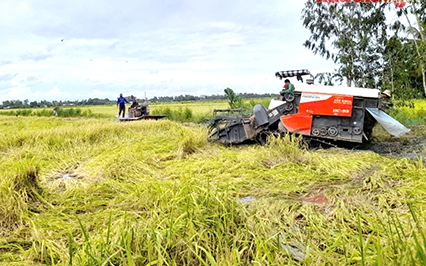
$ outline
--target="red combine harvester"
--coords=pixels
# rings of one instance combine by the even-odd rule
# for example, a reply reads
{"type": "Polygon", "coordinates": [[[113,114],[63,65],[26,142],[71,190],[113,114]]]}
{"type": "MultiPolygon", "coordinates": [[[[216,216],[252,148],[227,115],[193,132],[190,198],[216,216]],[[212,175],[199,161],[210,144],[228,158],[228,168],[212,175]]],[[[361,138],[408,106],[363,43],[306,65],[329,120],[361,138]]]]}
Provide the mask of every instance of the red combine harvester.
{"type": "Polygon", "coordinates": [[[214,116],[211,120],[209,136],[209,141],[218,141],[225,144],[236,144],[254,142],[265,144],[268,136],[288,133],[299,134],[311,139],[328,144],[339,142],[360,143],[371,140],[373,126],[374,127],[378,121],[389,133],[398,137],[410,130],[381,110],[381,100],[380,91],[376,89],[371,89],[348,87],[323,86],[313,85],[313,78],[308,70],[276,72],[276,76],[280,78],[295,77],[302,82],[295,86],[294,92],[284,93],[281,100],[271,100],[268,109],[259,104],[254,106],[252,116],[219,116],[218,113],[226,112],[234,114],[240,110],[235,109],[215,110],[214,116]],[[304,85],[302,75],[310,75],[312,79],[307,79],[304,85]]]}

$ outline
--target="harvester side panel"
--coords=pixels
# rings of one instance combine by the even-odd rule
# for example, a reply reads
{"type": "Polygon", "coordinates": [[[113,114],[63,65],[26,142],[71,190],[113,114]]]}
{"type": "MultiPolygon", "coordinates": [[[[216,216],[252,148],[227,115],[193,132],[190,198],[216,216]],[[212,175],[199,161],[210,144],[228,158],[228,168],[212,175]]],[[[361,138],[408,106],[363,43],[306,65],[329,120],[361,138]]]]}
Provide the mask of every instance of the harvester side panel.
{"type": "Polygon", "coordinates": [[[341,116],[350,117],[352,114],[352,110],[353,96],[336,95],[317,93],[302,93],[299,108],[299,113],[306,113],[316,115],[341,116]]]}
{"type": "Polygon", "coordinates": [[[371,131],[375,124],[375,122],[369,118],[365,108],[368,107],[376,107],[378,104],[378,100],[373,98],[366,98],[349,96],[331,95],[314,93],[304,94],[302,92],[300,103],[295,109],[298,109],[298,113],[280,117],[281,121],[288,131],[294,133],[321,138],[354,142],[362,142],[364,137],[368,140],[371,135],[371,131]]]}

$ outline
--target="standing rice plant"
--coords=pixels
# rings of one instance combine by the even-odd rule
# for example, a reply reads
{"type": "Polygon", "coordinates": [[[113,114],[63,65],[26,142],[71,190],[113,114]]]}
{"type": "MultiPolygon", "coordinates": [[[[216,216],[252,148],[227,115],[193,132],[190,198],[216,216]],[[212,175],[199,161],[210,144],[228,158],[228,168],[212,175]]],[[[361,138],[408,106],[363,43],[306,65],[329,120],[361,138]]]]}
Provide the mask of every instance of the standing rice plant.
{"type": "Polygon", "coordinates": [[[54,114],[52,110],[50,109],[40,109],[42,110],[38,110],[34,111],[34,113],[35,115],[40,117],[45,116],[47,117],[54,116],[54,114]]]}
{"type": "Polygon", "coordinates": [[[1,112],[1,115],[10,116],[29,116],[33,114],[33,111],[30,109],[18,109],[20,110],[5,111],[1,112]]]}
{"type": "Polygon", "coordinates": [[[206,114],[202,114],[202,113],[195,115],[192,109],[188,107],[184,107],[180,106],[174,109],[173,109],[169,107],[165,107],[155,108],[151,113],[151,114],[156,115],[166,115],[169,120],[183,123],[188,122],[199,123],[203,121],[203,120],[206,116],[206,114]]]}
{"type": "Polygon", "coordinates": [[[426,107],[425,107],[418,103],[415,104],[420,106],[418,108],[414,108],[414,104],[410,107],[402,106],[397,108],[393,108],[391,111],[390,115],[397,120],[406,125],[410,125],[424,123],[426,120],[426,107]]]}

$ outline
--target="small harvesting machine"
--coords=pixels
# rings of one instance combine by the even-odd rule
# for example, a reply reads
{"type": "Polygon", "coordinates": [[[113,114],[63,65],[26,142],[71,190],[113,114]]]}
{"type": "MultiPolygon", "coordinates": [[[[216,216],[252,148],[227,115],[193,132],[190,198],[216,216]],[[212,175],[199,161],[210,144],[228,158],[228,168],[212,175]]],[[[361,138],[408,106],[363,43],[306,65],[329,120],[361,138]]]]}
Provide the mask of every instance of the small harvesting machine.
{"type": "Polygon", "coordinates": [[[214,118],[210,120],[209,133],[209,141],[216,141],[226,144],[238,144],[250,142],[257,142],[265,145],[268,136],[289,133],[298,134],[317,141],[329,144],[337,142],[361,143],[371,140],[373,127],[379,122],[389,133],[398,137],[410,130],[381,110],[381,98],[379,90],[353,87],[340,87],[313,85],[313,77],[308,70],[297,70],[295,71],[282,71],[275,74],[279,78],[295,77],[302,82],[295,86],[295,91],[282,94],[279,100],[272,99],[268,108],[260,104],[254,106],[252,116],[234,115],[242,110],[231,109],[215,110],[214,118]],[[306,80],[306,84],[303,84],[302,75],[309,75],[312,77],[306,80]],[[228,113],[221,116],[224,112],[228,113]]]}
{"type": "Polygon", "coordinates": [[[156,120],[161,119],[166,117],[166,115],[150,115],[150,111],[149,106],[147,102],[145,102],[141,105],[140,105],[135,101],[132,105],[128,110],[128,115],[121,117],[117,115],[116,116],[117,119],[121,122],[131,121],[142,120],[156,120]]]}

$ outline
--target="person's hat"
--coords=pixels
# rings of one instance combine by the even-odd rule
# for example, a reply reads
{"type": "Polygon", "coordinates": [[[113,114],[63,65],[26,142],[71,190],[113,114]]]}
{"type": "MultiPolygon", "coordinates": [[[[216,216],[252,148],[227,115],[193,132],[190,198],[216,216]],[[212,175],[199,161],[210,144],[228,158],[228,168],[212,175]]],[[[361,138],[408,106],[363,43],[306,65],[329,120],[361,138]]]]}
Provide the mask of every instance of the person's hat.
{"type": "Polygon", "coordinates": [[[381,93],[387,96],[390,97],[391,97],[391,93],[390,90],[386,90],[381,93]]]}

